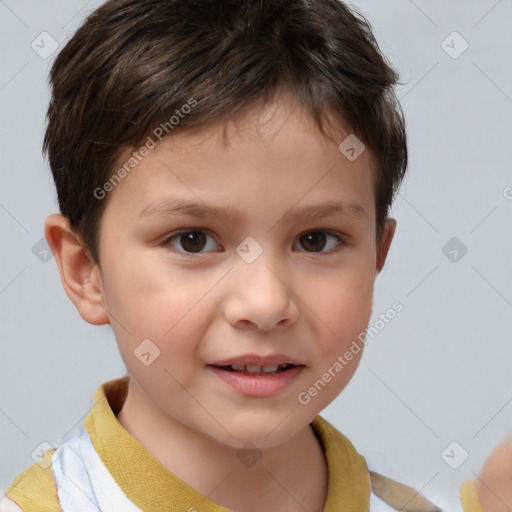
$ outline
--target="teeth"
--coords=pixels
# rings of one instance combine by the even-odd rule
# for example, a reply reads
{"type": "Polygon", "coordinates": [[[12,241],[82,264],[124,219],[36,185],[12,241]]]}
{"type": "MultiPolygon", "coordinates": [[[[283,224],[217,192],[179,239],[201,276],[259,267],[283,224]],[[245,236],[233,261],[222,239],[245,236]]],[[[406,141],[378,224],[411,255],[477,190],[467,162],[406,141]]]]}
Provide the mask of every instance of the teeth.
{"type": "Polygon", "coordinates": [[[246,371],[249,372],[251,372],[258,373],[262,371],[262,367],[258,366],[248,365],[246,367],[246,371]]]}
{"type": "Polygon", "coordinates": [[[283,369],[289,366],[287,363],[282,365],[271,365],[267,366],[245,365],[231,365],[231,368],[235,371],[244,371],[252,373],[271,373],[276,372],[279,368],[283,369]]]}

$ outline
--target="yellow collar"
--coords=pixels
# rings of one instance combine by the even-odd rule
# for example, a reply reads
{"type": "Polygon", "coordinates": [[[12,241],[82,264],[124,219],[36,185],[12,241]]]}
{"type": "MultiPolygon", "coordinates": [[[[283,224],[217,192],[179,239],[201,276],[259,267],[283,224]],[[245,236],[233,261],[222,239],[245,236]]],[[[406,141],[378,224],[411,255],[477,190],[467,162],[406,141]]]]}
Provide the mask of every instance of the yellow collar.
{"type": "MultiPolygon", "coordinates": [[[[123,377],[105,382],[97,389],[93,406],[84,423],[96,450],[105,465],[127,497],[142,510],[154,512],[167,512],[169,508],[169,497],[173,496],[173,505],[175,509],[191,510],[196,509],[205,512],[229,512],[227,509],[207,499],[173,474],[146,450],[118,421],[115,414],[120,411],[127,395],[129,376],[123,377]]],[[[369,510],[370,496],[370,478],[365,460],[355,449],[348,439],[320,416],[316,416],[311,425],[324,450],[328,466],[329,476],[327,501],[323,512],[360,512],[369,510]]]]}

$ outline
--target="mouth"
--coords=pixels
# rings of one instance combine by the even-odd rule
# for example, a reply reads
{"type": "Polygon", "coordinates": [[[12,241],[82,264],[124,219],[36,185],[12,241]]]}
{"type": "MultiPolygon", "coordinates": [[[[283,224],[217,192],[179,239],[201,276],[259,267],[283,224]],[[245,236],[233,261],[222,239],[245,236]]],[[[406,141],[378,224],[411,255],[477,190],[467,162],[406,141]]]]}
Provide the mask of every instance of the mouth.
{"type": "Polygon", "coordinates": [[[248,397],[259,397],[259,398],[276,396],[292,385],[301,374],[306,367],[302,364],[297,365],[292,363],[285,363],[262,366],[258,365],[229,364],[213,365],[207,365],[210,369],[220,380],[239,393],[248,397]]]}
{"type": "Polygon", "coordinates": [[[290,363],[274,365],[265,366],[247,365],[224,365],[222,366],[212,365],[226,371],[233,372],[254,376],[261,375],[275,375],[284,372],[288,371],[293,368],[298,366],[290,363]]]}

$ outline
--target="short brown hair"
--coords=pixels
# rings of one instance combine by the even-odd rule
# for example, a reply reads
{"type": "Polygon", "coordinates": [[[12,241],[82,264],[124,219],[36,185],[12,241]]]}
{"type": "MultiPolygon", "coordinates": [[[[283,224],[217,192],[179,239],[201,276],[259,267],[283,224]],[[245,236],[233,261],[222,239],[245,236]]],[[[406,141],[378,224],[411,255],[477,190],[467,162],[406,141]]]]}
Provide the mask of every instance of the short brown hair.
{"type": "Polygon", "coordinates": [[[52,96],[48,111],[44,144],[57,190],[60,211],[68,220],[95,262],[99,263],[98,233],[100,220],[108,199],[100,200],[93,193],[112,177],[118,156],[128,148],[136,148],[160,125],[170,129],[169,119],[193,98],[196,105],[180,118],[178,129],[193,127],[221,118],[230,120],[243,108],[257,101],[270,101],[282,90],[290,92],[315,120],[323,134],[325,120],[333,116],[343,119],[370,150],[375,162],[374,175],[378,241],[381,237],[390,208],[407,169],[407,148],[404,117],[393,89],[399,76],[380,51],[369,22],[357,11],[336,0],[109,0],[90,15],[62,50],[53,64],[50,75],[52,96]]]}

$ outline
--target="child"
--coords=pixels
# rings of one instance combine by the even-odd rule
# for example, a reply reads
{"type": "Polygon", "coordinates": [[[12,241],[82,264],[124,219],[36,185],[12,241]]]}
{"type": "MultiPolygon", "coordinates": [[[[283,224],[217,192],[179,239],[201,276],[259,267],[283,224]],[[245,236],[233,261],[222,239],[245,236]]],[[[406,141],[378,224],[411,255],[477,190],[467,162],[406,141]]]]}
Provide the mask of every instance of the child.
{"type": "Polygon", "coordinates": [[[56,184],[61,214],[48,217],[44,230],[56,260],[64,288],[84,320],[94,325],[111,324],[128,374],[100,385],[83,428],[13,480],[0,510],[47,511],[183,511],[292,512],[435,511],[439,509],[411,488],[371,471],[348,439],[318,415],[346,386],[358,366],[371,313],[374,280],[383,267],[397,224],[387,214],[408,166],[404,120],[392,88],[399,79],[379,49],[366,20],[337,0],[109,0],[89,17],[59,55],[51,71],[52,96],[44,145],[56,184]]]}

